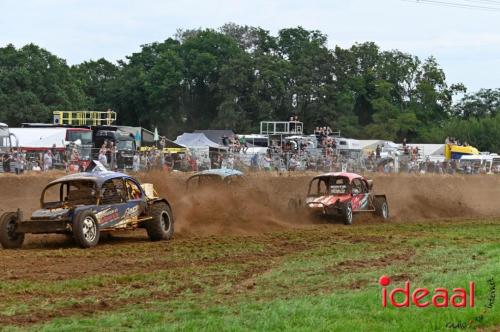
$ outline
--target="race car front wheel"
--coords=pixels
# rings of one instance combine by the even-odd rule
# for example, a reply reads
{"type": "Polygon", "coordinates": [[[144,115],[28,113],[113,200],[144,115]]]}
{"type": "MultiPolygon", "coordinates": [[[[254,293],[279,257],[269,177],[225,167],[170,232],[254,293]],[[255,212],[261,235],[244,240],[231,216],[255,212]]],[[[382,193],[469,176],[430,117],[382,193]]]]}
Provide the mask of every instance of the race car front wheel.
{"type": "Polygon", "coordinates": [[[3,214],[0,218],[0,243],[4,249],[16,249],[21,247],[24,241],[25,234],[21,233],[16,233],[15,230],[17,226],[18,218],[17,213],[13,212],[9,212],[3,214]]]}
{"type": "Polygon", "coordinates": [[[145,226],[149,237],[151,241],[169,240],[172,238],[174,231],[174,221],[170,207],[166,203],[162,202],[158,202],[153,205],[151,209],[151,214],[152,220],[146,222],[145,226]]]}
{"type": "Polygon", "coordinates": [[[344,224],[349,225],[351,225],[353,220],[353,214],[352,205],[349,203],[347,203],[344,207],[342,213],[343,211],[342,215],[344,220],[344,224]]]}
{"type": "Polygon", "coordinates": [[[88,248],[96,246],[99,241],[100,236],[100,232],[99,227],[97,221],[95,217],[91,211],[83,211],[76,215],[73,221],[73,233],[75,240],[81,248],[88,248]]]}

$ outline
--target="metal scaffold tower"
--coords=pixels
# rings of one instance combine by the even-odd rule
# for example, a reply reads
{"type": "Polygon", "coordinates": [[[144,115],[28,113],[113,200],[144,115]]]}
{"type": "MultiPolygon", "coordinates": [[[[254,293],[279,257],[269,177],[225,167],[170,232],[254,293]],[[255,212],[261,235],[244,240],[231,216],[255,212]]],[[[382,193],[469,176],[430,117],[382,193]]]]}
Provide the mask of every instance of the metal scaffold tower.
{"type": "Polygon", "coordinates": [[[260,134],[267,135],[303,135],[303,123],[298,121],[260,121],[260,134]]]}
{"type": "Polygon", "coordinates": [[[91,125],[95,126],[104,125],[113,125],[116,120],[116,112],[110,110],[105,112],[83,111],[53,111],[53,123],[59,125],[75,125],[80,126],[91,125]]]}

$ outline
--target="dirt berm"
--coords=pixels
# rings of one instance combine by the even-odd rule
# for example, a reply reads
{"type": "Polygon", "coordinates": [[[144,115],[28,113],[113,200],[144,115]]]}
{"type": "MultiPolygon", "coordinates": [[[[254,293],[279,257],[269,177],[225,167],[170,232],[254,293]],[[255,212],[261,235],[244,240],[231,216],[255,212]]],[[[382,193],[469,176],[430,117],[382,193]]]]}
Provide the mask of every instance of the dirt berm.
{"type": "MultiPolygon", "coordinates": [[[[187,193],[185,186],[186,175],[154,172],[137,176],[144,182],[153,183],[160,194],[168,198],[172,205],[176,219],[176,233],[187,236],[194,235],[227,234],[240,235],[255,234],[304,225],[312,222],[303,216],[287,208],[288,200],[293,197],[304,197],[312,175],[300,175],[254,174],[248,176],[245,185],[235,188],[219,187],[209,188],[187,193]]],[[[391,215],[391,220],[399,222],[436,218],[452,218],[500,216],[500,177],[487,175],[479,176],[400,175],[384,175],[372,174],[375,192],[387,194],[391,215]]],[[[34,209],[38,208],[41,190],[49,181],[63,174],[43,174],[18,176],[0,175],[0,211],[14,211],[18,208],[22,208],[27,218],[34,209]]]]}

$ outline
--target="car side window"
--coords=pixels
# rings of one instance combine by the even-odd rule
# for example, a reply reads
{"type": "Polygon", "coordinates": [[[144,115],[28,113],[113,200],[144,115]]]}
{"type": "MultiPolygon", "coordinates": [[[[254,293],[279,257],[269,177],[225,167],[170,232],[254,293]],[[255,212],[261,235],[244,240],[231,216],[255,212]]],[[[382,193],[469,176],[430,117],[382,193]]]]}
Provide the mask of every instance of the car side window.
{"type": "Polygon", "coordinates": [[[354,179],[353,181],[352,179],[352,193],[354,194],[358,194],[362,192],[361,189],[360,183],[358,179],[354,179]]]}
{"type": "Polygon", "coordinates": [[[368,192],[365,184],[364,181],[363,181],[359,179],[354,179],[352,182],[352,192],[356,194],[364,193],[368,192]]]}
{"type": "Polygon", "coordinates": [[[122,178],[117,178],[106,181],[103,185],[101,191],[101,204],[105,205],[110,204],[115,204],[124,202],[126,198],[126,193],[123,182],[122,178]]]}
{"type": "Polygon", "coordinates": [[[129,179],[128,179],[126,180],[125,180],[127,191],[128,199],[131,200],[137,200],[142,198],[142,192],[138,184],[135,182],[129,179]]]}

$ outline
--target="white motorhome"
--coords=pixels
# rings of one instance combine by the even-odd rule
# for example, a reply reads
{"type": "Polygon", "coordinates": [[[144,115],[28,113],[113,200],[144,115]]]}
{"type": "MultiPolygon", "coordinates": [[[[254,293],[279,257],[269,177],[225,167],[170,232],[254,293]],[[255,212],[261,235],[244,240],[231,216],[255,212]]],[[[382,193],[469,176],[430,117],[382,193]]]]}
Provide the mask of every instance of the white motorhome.
{"type": "Polygon", "coordinates": [[[500,174],[500,156],[497,154],[490,154],[491,160],[488,174],[500,174]]]}
{"type": "Polygon", "coordinates": [[[10,132],[9,128],[6,124],[2,123],[0,123],[0,155],[7,152],[12,148],[13,140],[14,135],[10,132]]]}
{"type": "Polygon", "coordinates": [[[462,168],[465,173],[486,173],[491,174],[493,167],[493,161],[496,157],[498,163],[500,160],[499,156],[494,154],[480,154],[478,155],[464,155],[458,160],[460,168],[462,168]]]}
{"type": "Polygon", "coordinates": [[[353,159],[357,159],[361,157],[362,153],[362,146],[361,142],[355,139],[352,139],[339,137],[339,138],[334,139],[336,140],[336,147],[339,153],[340,154],[348,158],[353,159]]]}

